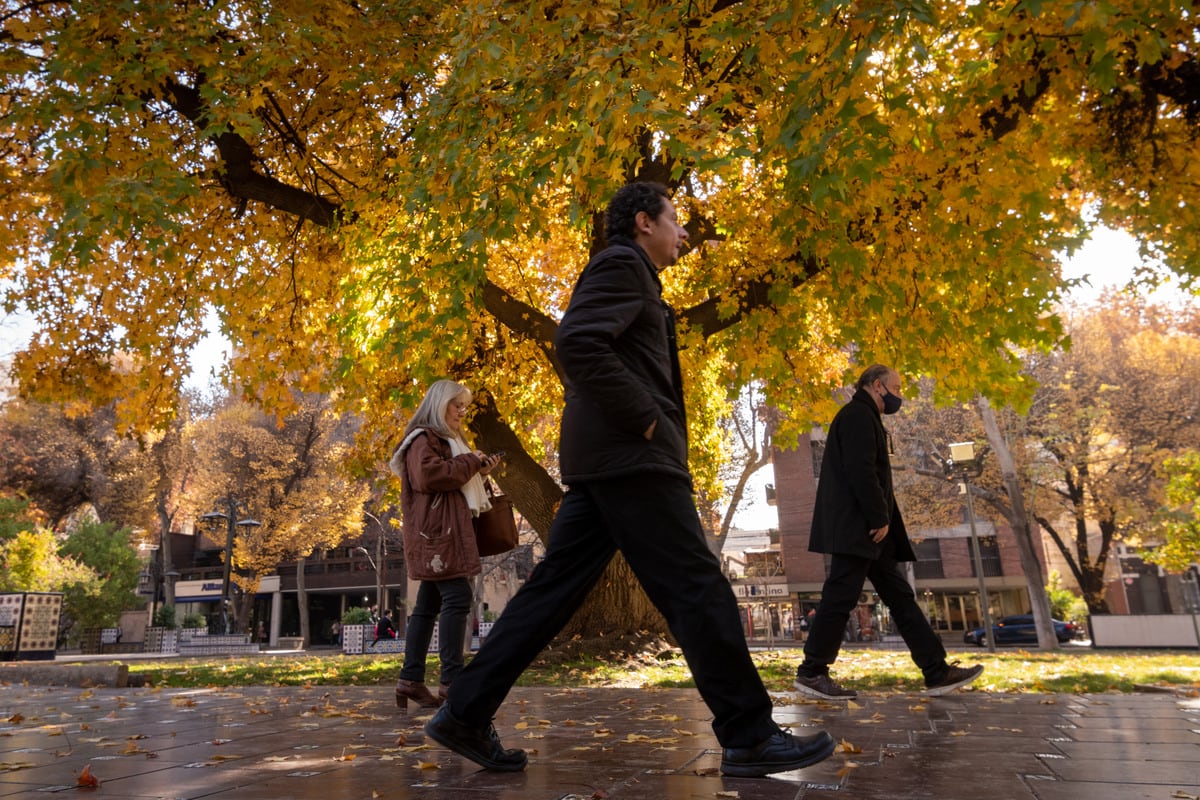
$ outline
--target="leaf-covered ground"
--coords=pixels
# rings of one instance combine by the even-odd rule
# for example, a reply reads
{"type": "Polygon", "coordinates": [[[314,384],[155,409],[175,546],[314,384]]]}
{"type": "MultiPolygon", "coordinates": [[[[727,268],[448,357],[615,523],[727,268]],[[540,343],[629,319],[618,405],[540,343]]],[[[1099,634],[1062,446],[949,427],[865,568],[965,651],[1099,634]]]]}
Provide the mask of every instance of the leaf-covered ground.
{"type": "MultiPolygon", "coordinates": [[[[1060,651],[1006,650],[993,654],[982,651],[953,652],[950,658],[985,665],[984,676],[970,688],[981,691],[1093,693],[1145,691],[1149,686],[1200,693],[1200,660],[1193,651],[1099,651],[1070,647],[1060,651]]],[[[396,681],[400,658],[380,656],[350,656],[318,653],[309,655],[178,659],[130,663],[130,679],[151,686],[188,687],[267,685],[379,685],[396,681]]],[[[591,687],[692,687],[691,675],[678,649],[652,649],[635,656],[609,660],[581,657],[564,663],[536,662],[520,679],[519,685],[591,687]]],[[[907,692],[921,689],[920,674],[904,650],[847,649],[833,668],[834,678],[862,692],[907,692]]],[[[775,692],[789,689],[800,650],[771,650],[752,654],[767,687],[775,692]]],[[[436,658],[430,658],[428,674],[436,681],[436,658]]]]}

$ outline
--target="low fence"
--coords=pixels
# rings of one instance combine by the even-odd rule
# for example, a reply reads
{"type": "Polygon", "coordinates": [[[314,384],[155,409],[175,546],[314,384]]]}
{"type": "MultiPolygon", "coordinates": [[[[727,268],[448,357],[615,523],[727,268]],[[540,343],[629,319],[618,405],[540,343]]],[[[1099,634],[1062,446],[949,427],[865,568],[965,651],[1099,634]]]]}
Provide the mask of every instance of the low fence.
{"type": "MultiPolygon", "coordinates": [[[[351,655],[385,653],[404,653],[404,638],[399,638],[374,641],[374,625],[345,625],[342,629],[342,653],[351,655]]],[[[476,649],[492,628],[493,622],[484,622],[479,624],[479,633],[477,639],[472,642],[472,649],[476,649]]],[[[436,653],[439,646],[439,636],[436,626],[431,639],[429,651],[436,653]]]]}
{"type": "Polygon", "coordinates": [[[1200,648],[1200,615],[1194,614],[1158,615],[1091,615],[1092,645],[1098,648],[1200,648]]]}

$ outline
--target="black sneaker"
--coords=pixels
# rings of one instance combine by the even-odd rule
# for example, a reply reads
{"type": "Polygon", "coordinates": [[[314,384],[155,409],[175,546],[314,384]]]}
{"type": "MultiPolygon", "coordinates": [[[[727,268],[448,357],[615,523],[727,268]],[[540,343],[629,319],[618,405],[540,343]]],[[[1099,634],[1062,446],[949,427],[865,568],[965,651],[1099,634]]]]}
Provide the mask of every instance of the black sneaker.
{"type": "Polygon", "coordinates": [[[825,731],[805,737],[798,737],[781,730],[755,747],[741,748],[724,748],[721,769],[722,774],[738,777],[762,777],[773,773],[796,770],[822,761],[834,752],[836,744],[831,735],[825,731]]]}
{"type": "Polygon", "coordinates": [[[833,681],[827,673],[810,677],[798,675],[792,687],[802,694],[820,699],[831,700],[848,700],[856,698],[858,693],[854,690],[845,688],[833,681]]]}
{"type": "Polygon", "coordinates": [[[924,694],[932,696],[939,696],[951,692],[976,680],[984,670],[983,664],[967,668],[957,666],[957,661],[949,665],[945,673],[935,679],[926,678],[926,688],[924,694]]]}
{"type": "Polygon", "coordinates": [[[528,755],[523,750],[503,748],[493,725],[489,723],[486,727],[475,728],[454,718],[450,712],[448,705],[443,705],[423,728],[426,735],[447,748],[489,770],[512,772],[525,770],[528,755]]]}

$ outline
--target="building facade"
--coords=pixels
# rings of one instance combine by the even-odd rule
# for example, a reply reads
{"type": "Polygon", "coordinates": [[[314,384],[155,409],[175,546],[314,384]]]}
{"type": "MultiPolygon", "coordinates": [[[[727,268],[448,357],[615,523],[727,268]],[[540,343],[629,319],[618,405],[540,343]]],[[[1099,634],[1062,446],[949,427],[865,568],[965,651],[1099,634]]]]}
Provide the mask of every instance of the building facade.
{"type": "MultiPolygon", "coordinates": [[[[309,621],[309,645],[337,646],[341,616],[350,608],[391,609],[401,633],[405,629],[406,611],[414,603],[417,584],[408,580],[401,549],[390,550],[386,544],[367,539],[351,541],[336,548],[315,552],[303,562],[303,582],[309,621]]],[[[224,544],[199,529],[193,532],[171,534],[176,621],[183,621],[185,617],[202,618],[211,632],[224,632],[224,544]]],[[[233,605],[249,604],[249,616],[243,632],[264,646],[274,646],[280,639],[300,636],[300,580],[298,560],[278,564],[273,574],[261,577],[252,599],[247,599],[239,589],[231,589],[233,605]]],[[[484,559],[484,572],[476,583],[478,623],[493,618],[532,571],[536,545],[526,543],[508,553],[484,559]]],[[[154,571],[158,585],[150,584],[153,600],[147,610],[151,616],[166,596],[161,565],[154,571]]],[[[525,543],[537,537],[530,535],[521,537],[525,543]]]]}
{"type": "MultiPolygon", "coordinates": [[[[726,545],[727,572],[738,596],[750,640],[760,642],[769,638],[764,620],[793,620],[791,627],[777,626],[780,637],[802,640],[807,616],[818,604],[827,566],[827,557],[807,550],[817,485],[817,460],[812,436],[806,434],[790,449],[776,448],[773,453],[774,483],[772,488],[778,514],[778,530],[765,532],[765,538],[755,544],[772,552],[770,556],[755,554],[759,567],[737,566],[748,561],[745,549],[736,552],[726,545]],[[773,571],[768,565],[778,563],[773,571]]],[[[910,566],[910,581],[935,628],[950,641],[961,642],[964,631],[983,625],[983,605],[971,545],[971,525],[966,521],[950,528],[909,530],[919,560],[910,566]]],[[[975,528],[981,547],[984,585],[993,619],[1006,615],[1029,612],[1031,605],[1016,540],[1010,528],[979,510],[975,528]]],[[[868,581],[846,633],[847,640],[876,640],[896,634],[886,608],[878,599],[868,581]]],[[[1038,556],[1046,564],[1039,542],[1038,556]]]]}

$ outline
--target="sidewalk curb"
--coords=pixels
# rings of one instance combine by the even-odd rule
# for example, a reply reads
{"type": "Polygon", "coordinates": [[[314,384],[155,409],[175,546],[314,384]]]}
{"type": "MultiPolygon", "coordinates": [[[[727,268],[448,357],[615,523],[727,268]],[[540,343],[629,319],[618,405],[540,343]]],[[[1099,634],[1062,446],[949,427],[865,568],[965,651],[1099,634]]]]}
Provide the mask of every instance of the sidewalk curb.
{"type": "Polygon", "coordinates": [[[129,684],[129,669],[127,664],[63,664],[28,662],[0,665],[0,684],[24,684],[46,686],[77,686],[81,688],[103,686],[115,688],[127,688],[129,684]]]}

